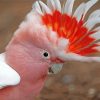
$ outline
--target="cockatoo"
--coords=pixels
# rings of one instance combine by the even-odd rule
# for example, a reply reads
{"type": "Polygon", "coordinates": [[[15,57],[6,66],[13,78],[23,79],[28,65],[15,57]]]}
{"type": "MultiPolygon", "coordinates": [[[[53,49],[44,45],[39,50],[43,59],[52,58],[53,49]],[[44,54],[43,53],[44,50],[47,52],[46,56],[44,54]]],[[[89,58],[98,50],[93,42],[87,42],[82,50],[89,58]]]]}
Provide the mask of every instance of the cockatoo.
{"type": "Polygon", "coordinates": [[[10,42],[7,46],[4,53],[0,54],[0,100],[34,100],[34,97],[38,95],[43,87],[46,79],[48,75],[48,71],[55,74],[60,71],[62,67],[64,62],[71,61],[92,62],[100,62],[100,57],[96,57],[86,56],[92,53],[99,52],[100,50],[100,26],[96,27],[94,26],[99,23],[100,23],[100,10],[97,10],[90,14],[89,18],[85,21],[84,20],[86,15],[88,11],[98,0],[89,0],[89,1],[85,3],[86,2],[81,3],[77,8],[74,13],[72,13],[74,2],[76,0],[67,0],[63,7],[62,8],[61,4],[59,0],[47,0],[47,4],[43,3],[41,0],[34,2],[32,9],[28,14],[25,19],[20,25],[18,29],[15,32],[10,42]]]}

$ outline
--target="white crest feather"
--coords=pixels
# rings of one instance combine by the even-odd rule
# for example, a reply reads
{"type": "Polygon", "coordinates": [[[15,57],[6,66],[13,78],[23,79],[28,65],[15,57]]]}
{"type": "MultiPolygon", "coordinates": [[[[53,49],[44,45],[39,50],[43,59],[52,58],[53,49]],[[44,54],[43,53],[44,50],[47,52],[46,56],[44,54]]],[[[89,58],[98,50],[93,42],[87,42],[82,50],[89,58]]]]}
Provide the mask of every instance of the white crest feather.
{"type": "Polygon", "coordinates": [[[76,0],[67,0],[64,6],[64,10],[63,8],[64,12],[65,13],[69,15],[72,15],[72,13],[74,2],[76,0]]]}
{"type": "Polygon", "coordinates": [[[84,25],[89,29],[87,30],[91,30],[95,25],[100,23],[100,17],[96,17],[94,18],[88,19],[86,23],[84,25]]]}
{"type": "Polygon", "coordinates": [[[73,53],[67,53],[67,54],[64,52],[60,52],[59,54],[59,58],[65,61],[75,61],[88,62],[100,62],[100,57],[89,57],[83,56],[73,53]]]}
{"type": "Polygon", "coordinates": [[[34,9],[31,10],[35,11],[33,10],[37,11],[40,15],[43,15],[43,13],[41,9],[38,1],[37,1],[33,4],[32,8],[34,9]]]}
{"type": "Polygon", "coordinates": [[[56,32],[50,30],[50,32],[49,36],[52,43],[54,43],[54,45],[56,45],[58,37],[56,32]]]}
{"type": "Polygon", "coordinates": [[[47,4],[52,11],[53,11],[57,8],[55,8],[55,4],[54,0],[47,0],[47,4]]]}
{"type": "Polygon", "coordinates": [[[52,12],[46,4],[45,4],[41,1],[39,1],[40,4],[44,12],[51,14],[52,14],[52,12]]]}
{"type": "Polygon", "coordinates": [[[100,31],[100,26],[99,26],[95,28],[94,31],[100,31]]]}
{"type": "MultiPolygon", "coordinates": [[[[97,31],[95,33],[90,35],[93,39],[94,37],[96,42],[97,41],[100,40],[100,26],[96,28],[92,31],[97,31]]],[[[96,43],[100,45],[100,42],[96,43]]]]}
{"type": "Polygon", "coordinates": [[[84,3],[80,4],[80,5],[76,10],[73,16],[77,18],[78,21],[80,21],[82,17],[83,14],[84,16],[85,8],[85,3],[84,3]]]}
{"type": "Polygon", "coordinates": [[[90,15],[88,19],[90,19],[96,17],[100,17],[100,10],[97,10],[92,13],[90,15]]]}
{"type": "Polygon", "coordinates": [[[92,0],[88,1],[85,5],[86,5],[85,8],[85,12],[83,17],[85,17],[86,14],[93,5],[97,3],[95,2],[98,2],[98,0],[92,0]]]}
{"type": "Polygon", "coordinates": [[[68,39],[63,38],[59,38],[58,43],[58,49],[60,50],[64,50],[68,47],[69,41],[68,39]]]}
{"type": "Polygon", "coordinates": [[[59,11],[61,12],[61,4],[59,0],[54,0],[55,4],[55,8],[59,11]]]}
{"type": "Polygon", "coordinates": [[[97,31],[97,32],[91,35],[91,37],[96,38],[94,39],[99,40],[100,38],[100,31],[97,31]]]}

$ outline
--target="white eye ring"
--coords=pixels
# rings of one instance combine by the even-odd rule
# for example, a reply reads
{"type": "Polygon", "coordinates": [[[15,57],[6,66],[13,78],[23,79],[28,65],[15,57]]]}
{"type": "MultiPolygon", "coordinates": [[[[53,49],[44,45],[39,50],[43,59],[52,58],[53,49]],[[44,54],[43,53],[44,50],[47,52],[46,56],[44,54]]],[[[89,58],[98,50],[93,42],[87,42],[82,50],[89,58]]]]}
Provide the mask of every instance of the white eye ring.
{"type": "Polygon", "coordinates": [[[43,58],[48,59],[50,58],[50,56],[49,52],[48,52],[44,50],[42,54],[43,56],[43,58]]]}

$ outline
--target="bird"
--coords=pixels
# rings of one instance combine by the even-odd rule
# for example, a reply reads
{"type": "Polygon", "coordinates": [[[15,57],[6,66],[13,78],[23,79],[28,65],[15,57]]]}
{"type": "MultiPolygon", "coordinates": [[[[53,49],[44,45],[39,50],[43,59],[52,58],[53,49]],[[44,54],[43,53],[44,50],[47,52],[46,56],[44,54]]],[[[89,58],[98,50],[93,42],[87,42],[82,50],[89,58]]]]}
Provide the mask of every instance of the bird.
{"type": "Polygon", "coordinates": [[[6,47],[4,52],[0,54],[0,100],[35,100],[35,97],[38,96],[43,88],[48,75],[49,74],[57,74],[62,68],[64,63],[68,61],[92,62],[100,62],[100,57],[98,56],[92,56],[91,54],[100,52],[100,26],[95,26],[100,23],[100,11],[99,9],[92,12],[86,20],[86,16],[90,8],[96,4],[99,0],[90,0],[87,2],[83,2],[77,7],[75,11],[72,10],[75,8],[73,8],[75,0],[67,0],[63,6],[61,5],[61,1],[59,0],[47,0],[47,4],[40,0],[38,0],[33,3],[32,9],[26,16],[24,21],[20,24],[18,28],[14,33],[12,38],[6,47]]]}

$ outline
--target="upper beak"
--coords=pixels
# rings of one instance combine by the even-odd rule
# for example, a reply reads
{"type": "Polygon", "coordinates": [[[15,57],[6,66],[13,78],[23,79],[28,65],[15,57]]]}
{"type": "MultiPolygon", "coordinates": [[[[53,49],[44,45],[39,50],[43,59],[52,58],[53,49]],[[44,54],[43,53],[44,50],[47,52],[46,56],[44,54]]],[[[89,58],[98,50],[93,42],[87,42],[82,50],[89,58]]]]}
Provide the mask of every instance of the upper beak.
{"type": "Polygon", "coordinates": [[[63,63],[58,63],[60,64],[52,64],[50,68],[49,69],[48,74],[55,74],[59,73],[62,69],[63,65],[63,63]]]}

